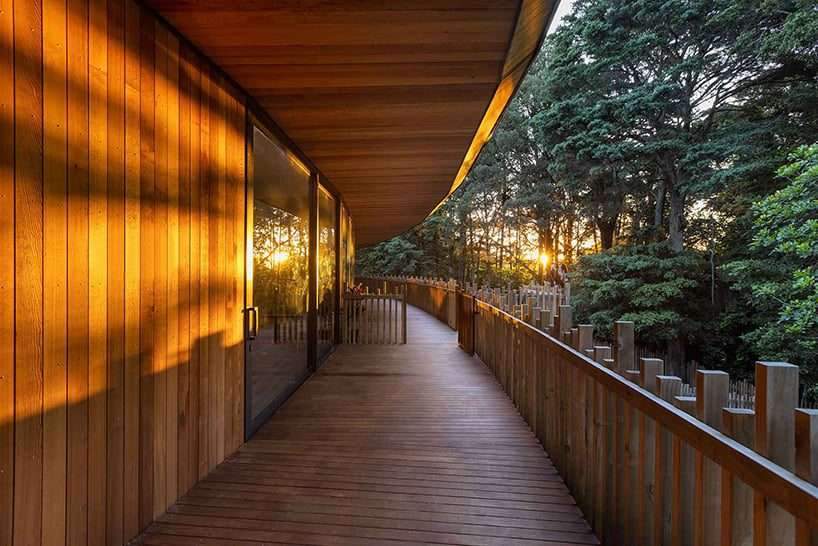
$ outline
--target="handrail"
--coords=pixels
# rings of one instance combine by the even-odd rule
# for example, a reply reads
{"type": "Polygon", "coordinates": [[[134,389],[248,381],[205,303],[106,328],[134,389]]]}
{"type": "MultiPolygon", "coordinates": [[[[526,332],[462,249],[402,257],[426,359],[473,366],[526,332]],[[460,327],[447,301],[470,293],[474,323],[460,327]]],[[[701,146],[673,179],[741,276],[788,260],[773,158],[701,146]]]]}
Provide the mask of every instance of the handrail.
{"type": "Polygon", "coordinates": [[[409,304],[419,308],[454,329],[456,328],[456,298],[457,290],[454,282],[437,281],[433,283],[418,282],[418,280],[411,278],[374,278],[364,277],[356,279],[356,282],[360,282],[365,288],[371,291],[397,291],[403,289],[400,287],[406,287],[406,297],[409,304]],[[418,291],[419,287],[427,288],[427,291],[418,291]]]}
{"type": "MultiPolygon", "coordinates": [[[[494,374],[543,445],[602,542],[624,546],[630,544],[766,544],[784,546],[818,543],[818,411],[797,409],[798,367],[783,363],[757,362],[755,411],[727,408],[729,376],[721,371],[698,370],[696,397],[680,396],[681,379],[662,375],[663,361],[653,358],[635,359],[632,322],[616,322],[614,347],[594,346],[592,325],[573,327],[571,306],[559,305],[555,314],[539,316],[518,304],[513,314],[479,298],[479,293],[457,292],[458,338],[463,349],[477,355],[494,374]]],[[[433,301],[442,290],[442,281],[416,283],[404,277],[393,282],[407,283],[418,299],[433,301]]]]}
{"type": "Polygon", "coordinates": [[[404,290],[397,290],[392,293],[346,293],[342,300],[340,332],[342,344],[407,344],[407,324],[406,299],[404,290]]]}
{"type": "Polygon", "coordinates": [[[813,527],[818,527],[818,487],[801,478],[697,419],[601,365],[550,335],[483,301],[476,300],[477,306],[489,309],[533,335],[541,337],[565,355],[572,359],[571,364],[582,369],[597,382],[605,386],[640,411],[650,416],[705,456],[730,470],[735,476],[795,516],[807,522],[813,527]]]}

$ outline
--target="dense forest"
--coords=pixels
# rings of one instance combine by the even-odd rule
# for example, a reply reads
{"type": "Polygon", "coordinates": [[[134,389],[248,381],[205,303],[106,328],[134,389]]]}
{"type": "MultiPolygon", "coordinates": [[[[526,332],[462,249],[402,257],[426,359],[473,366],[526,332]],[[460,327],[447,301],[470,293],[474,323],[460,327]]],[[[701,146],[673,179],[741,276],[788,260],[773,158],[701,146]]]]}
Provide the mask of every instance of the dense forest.
{"type": "Polygon", "coordinates": [[[802,366],[809,384],[818,381],[818,8],[812,0],[576,0],[571,14],[546,38],[539,55],[465,183],[423,223],[402,235],[359,253],[358,275],[401,274],[451,278],[486,285],[515,285],[542,278],[544,265],[556,261],[568,264],[578,319],[593,322],[604,336],[618,317],[635,321],[640,343],[673,351],[703,364],[748,376],[755,359],[785,360],[802,366]]]}

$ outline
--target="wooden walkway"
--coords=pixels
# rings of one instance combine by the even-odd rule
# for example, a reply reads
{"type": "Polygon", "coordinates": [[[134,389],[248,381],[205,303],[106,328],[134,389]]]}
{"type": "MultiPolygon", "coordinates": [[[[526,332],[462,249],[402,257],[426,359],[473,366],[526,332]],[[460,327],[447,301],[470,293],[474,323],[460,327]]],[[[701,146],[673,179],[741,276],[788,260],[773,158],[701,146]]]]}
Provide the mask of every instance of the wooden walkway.
{"type": "Polygon", "coordinates": [[[340,346],[328,361],[247,444],[189,492],[141,537],[144,545],[232,545],[286,544],[340,546],[431,544],[491,546],[598,544],[558,474],[518,413],[483,364],[458,349],[454,333],[424,312],[409,308],[409,344],[401,346],[340,346]]]}

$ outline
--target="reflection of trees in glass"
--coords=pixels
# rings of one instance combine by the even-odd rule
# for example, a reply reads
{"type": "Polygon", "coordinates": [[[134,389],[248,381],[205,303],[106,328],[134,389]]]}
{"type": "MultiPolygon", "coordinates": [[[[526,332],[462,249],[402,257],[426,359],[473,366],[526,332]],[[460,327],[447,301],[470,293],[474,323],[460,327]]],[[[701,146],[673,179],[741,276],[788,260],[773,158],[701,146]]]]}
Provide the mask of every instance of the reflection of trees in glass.
{"type": "Polygon", "coordinates": [[[335,300],[336,254],[335,242],[336,238],[335,220],[336,216],[334,199],[322,191],[319,195],[319,221],[318,240],[319,254],[318,265],[319,341],[324,342],[331,342],[333,333],[335,300]]]}
{"type": "Polygon", "coordinates": [[[306,220],[282,210],[257,201],[254,207],[254,302],[262,309],[262,315],[298,315],[305,312],[308,271],[308,225],[306,220]]]}
{"type": "Polygon", "coordinates": [[[334,239],[335,241],[335,229],[322,226],[320,230],[319,241],[319,288],[320,294],[325,294],[334,291],[334,283],[336,262],[334,239]]]}
{"type": "Polygon", "coordinates": [[[341,285],[342,291],[352,286],[353,282],[354,258],[354,245],[351,221],[345,208],[342,207],[341,212],[340,252],[341,254],[341,285]]]}

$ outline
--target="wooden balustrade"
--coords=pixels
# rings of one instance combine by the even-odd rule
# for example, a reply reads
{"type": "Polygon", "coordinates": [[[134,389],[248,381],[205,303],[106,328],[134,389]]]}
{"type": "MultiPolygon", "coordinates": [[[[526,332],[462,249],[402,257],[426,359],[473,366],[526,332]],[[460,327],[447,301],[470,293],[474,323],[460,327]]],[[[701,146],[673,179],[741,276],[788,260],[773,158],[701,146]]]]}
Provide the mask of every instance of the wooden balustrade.
{"type": "MultiPolygon", "coordinates": [[[[484,302],[477,300],[474,321],[475,352],[496,376],[541,441],[601,539],[607,544],[761,544],[774,545],[810,544],[818,527],[818,488],[814,487],[818,456],[818,414],[809,410],[796,410],[798,368],[784,363],[758,362],[756,370],[756,410],[728,408],[728,375],[723,372],[698,370],[695,398],[679,396],[681,379],[662,375],[662,361],[645,358],[633,363],[633,324],[617,323],[614,347],[590,347],[593,338],[584,324],[574,347],[484,302]],[[796,458],[802,462],[798,475],[794,474],[796,458]]],[[[572,330],[566,309],[560,308],[562,333],[572,330]]]]}
{"type": "Polygon", "coordinates": [[[456,298],[452,298],[456,303],[456,323],[455,327],[458,332],[458,343],[461,349],[472,356],[475,352],[474,321],[476,299],[471,295],[462,292],[458,292],[456,298]]]}
{"type": "Polygon", "coordinates": [[[397,293],[371,294],[345,294],[341,317],[341,326],[342,342],[349,344],[405,344],[407,337],[406,323],[407,319],[406,302],[404,292],[397,293]]]}
{"type": "Polygon", "coordinates": [[[271,314],[264,317],[264,328],[269,328],[271,332],[273,344],[307,344],[307,319],[306,315],[279,315],[271,314]]]}
{"type": "MultiPolygon", "coordinates": [[[[470,294],[459,293],[456,306],[459,344],[468,352],[472,350],[491,370],[545,448],[604,545],[740,545],[797,546],[818,544],[818,433],[818,410],[797,409],[798,367],[785,363],[757,362],[753,409],[731,407],[728,374],[718,371],[698,370],[688,395],[682,396],[682,378],[664,375],[662,359],[635,357],[633,324],[622,320],[615,324],[613,346],[595,345],[592,325],[572,325],[571,307],[549,295],[546,308],[532,307],[532,302],[512,303],[509,292],[481,292],[510,310],[511,314],[470,294]]],[[[442,283],[401,279],[406,284],[410,302],[440,318],[442,283]]]]}
{"type": "Polygon", "coordinates": [[[456,301],[457,287],[456,282],[452,280],[448,281],[409,277],[397,277],[393,278],[359,278],[355,280],[363,285],[369,291],[397,292],[405,289],[407,303],[417,307],[455,329],[457,322],[457,310],[456,301]]]}

